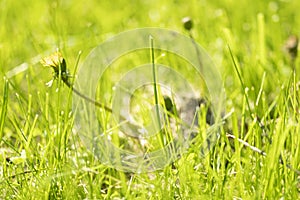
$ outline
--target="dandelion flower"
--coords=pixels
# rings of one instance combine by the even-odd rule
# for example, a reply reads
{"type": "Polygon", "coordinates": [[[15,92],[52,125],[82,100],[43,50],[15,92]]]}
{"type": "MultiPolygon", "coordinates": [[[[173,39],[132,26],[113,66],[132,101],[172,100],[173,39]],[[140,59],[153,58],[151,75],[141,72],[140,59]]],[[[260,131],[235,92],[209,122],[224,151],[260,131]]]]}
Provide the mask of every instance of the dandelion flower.
{"type": "MultiPolygon", "coordinates": [[[[60,77],[58,76],[61,75],[61,79],[68,85],[70,84],[69,81],[69,75],[67,69],[66,62],[61,53],[57,51],[49,56],[45,57],[46,58],[41,59],[40,63],[45,67],[51,67],[54,71],[55,75],[54,76],[54,78],[60,77]]],[[[50,82],[46,85],[50,86],[52,85],[52,81],[50,84],[50,82]]]]}
{"type": "Polygon", "coordinates": [[[66,64],[65,60],[60,52],[56,52],[47,57],[43,58],[40,62],[43,66],[48,67],[52,67],[57,74],[59,72],[59,68],[61,68],[61,72],[63,73],[66,72],[66,64]]]}

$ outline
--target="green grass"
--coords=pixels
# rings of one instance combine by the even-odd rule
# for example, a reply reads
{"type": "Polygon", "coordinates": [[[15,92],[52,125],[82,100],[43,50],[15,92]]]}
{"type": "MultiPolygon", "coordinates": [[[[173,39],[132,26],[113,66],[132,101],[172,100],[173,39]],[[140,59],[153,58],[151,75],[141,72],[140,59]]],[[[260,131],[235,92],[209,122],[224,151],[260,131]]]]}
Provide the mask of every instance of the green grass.
{"type": "MultiPolygon", "coordinates": [[[[0,0],[0,21],[2,25],[0,32],[0,153],[0,198],[9,199],[159,199],[300,199],[300,175],[295,170],[300,169],[300,112],[299,57],[295,61],[295,74],[289,55],[282,50],[286,40],[291,34],[299,35],[300,23],[299,1],[234,1],[171,1],[167,0],[155,1],[116,1],[88,2],[80,0],[72,1],[10,1],[0,0]],[[65,57],[69,71],[74,72],[79,51],[83,51],[79,65],[92,49],[109,37],[129,29],[148,27],[161,27],[175,30],[188,35],[180,20],[186,16],[190,16],[195,24],[192,33],[195,40],[205,48],[222,75],[226,92],[225,114],[232,112],[228,117],[220,133],[220,138],[207,156],[203,157],[199,155],[199,146],[203,141],[202,134],[197,135],[190,147],[178,160],[161,170],[139,174],[122,172],[101,164],[83,144],[73,127],[74,123],[72,112],[72,92],[61,82],[55,82],[50,88],[45,85],[53,76],[51,69],[42,67],[38,59],[55,52],[58,47],[65,57]],[[265,156],[251,149],[249,145],[265,152],[265,156]],[[237,138],[248,143],[244,146],[237,138]],[[232,135],[237,139],[229,139],[228,134],[232,135]]],[[[146,61],[150,64],[149,51],[132,54],[130,58],[116,61],[129,69],[112,66],[112,70],[108,70],[102,86],[107,94],[113,93],[110,80],[119,79],[123,72],[146,61]]],[[[114,134],[113,139],[115,144],[136,150],[135,142],[114,134]]],[[[175,60],[174,55],[167,55],[158,61],[169,63],[184,62],[175,60]]],[[[108,123],[109,112],[100,119],[103,124],[108,123]]],[[[159,52],[155,52],[155,56],[159,58],[159,52]]],[[[189,74],[181,69],[183,74],[189,74]]]]}

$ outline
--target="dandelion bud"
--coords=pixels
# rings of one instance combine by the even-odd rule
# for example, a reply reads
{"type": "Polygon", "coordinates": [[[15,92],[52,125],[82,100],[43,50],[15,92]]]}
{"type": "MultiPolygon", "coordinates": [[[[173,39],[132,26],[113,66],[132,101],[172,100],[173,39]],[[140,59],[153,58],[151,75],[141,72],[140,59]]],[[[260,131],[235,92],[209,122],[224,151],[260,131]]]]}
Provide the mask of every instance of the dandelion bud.
{"type": "Polygon", "coordinates": [[[193,27],[193,22],[191,18],[189,17],[184,17],[182,20],[183,25],[186,30],[190,31],[193,27]]]}
{"type": "Polygon", "coordinates": [[[293,35],[289,37],[286,43],[285,47],[287,51],[292,59],[292,60],[296,59],[297,55],[298,51],[297,53],[298,47],[298,37],[294,35],[293,35]]]}
{"type": "Polygon", "coordinates": [[[167,96],[164,96],[164,103],[167,111],[169,111],[169,112],[174,114],[174,109],[175,107],[174,106],[171,98],[167,96]]]}

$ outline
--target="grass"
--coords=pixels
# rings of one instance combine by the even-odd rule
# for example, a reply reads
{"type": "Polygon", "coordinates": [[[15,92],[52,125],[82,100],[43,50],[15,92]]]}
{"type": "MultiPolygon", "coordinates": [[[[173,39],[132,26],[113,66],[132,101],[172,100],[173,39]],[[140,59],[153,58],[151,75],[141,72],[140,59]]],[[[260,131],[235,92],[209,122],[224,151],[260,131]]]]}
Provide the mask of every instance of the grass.
{"type": "MultiPolygon", "coordinates": [[[[104,2],[75,0],[77,2],[61,1],[4,1],[0,2],[0,19],[3,27],[0,31],[0,140],[0,197],[6,199],[182,199],[300,199],[300,175],[296,170],[300,169],[300,120],[299,57],[294,60],[283,49],[286,39],[292,34],[299,35],[299,1],[261,1],[254,3],[247,1],[199,1],[193,0],[188,2],[163,0],[159,1],[140,1],[128,3],[124,1],[104,2]],[[181,19],[189,14],[195,25],[191,31],[194,39],[206,49],[222,75],[226,92],[225,114],[229,114],[221,130],[219,140],[206,157],[199,155],[199,146],[203,141],[203,136],[198,134],[188,150],[176,161],[163,169],[149,173],[126,173],[109,167],[100,162],[93,155],[81,142],[79,135],[75,130],[72,112],[72,92],[61,81],[55,81],[51,88],[44,85],[53,77],[51,69],[42,67],[38,60],[60,49],[66,60],[68,68],[72,74],[75,70],[78,57],[78,52],[82,52],[79,65],[93,48],[109,37],[129,29],[148,27],[164,27],[189,35],[181,23],[181,19]],[[253,150],[254,146],[265,153],[253,150]]],[[[134,54],[115,63],[108,71],[99,94],[113,94],[110,79],[115,80],[132,67],[150,61],[149,51],[134,54]],[[128,69],[118,67],[118,62],[128,69]]],[[[118,145],[138,150],[135,141],[113,134],[112,140],[118,145]]],[[[173,55],[165,55],[159,62],[185,64],[173,55]]],[[[107,123],[110,115],[108,111],[100,117],[103,124],[107,123]]],[[[189,72],[177,67],[184,75],[189,72]]],[[[205,115],[201,113],[200,121],[205,119],[205,115]]],[[[160,52],[155,52],[155,56],[159,58],[160,52]]],[[[105,95],[102,99],[109,103],[105,95]]],[[[206,125],[199,129],[206,130],[206,125]]]]}

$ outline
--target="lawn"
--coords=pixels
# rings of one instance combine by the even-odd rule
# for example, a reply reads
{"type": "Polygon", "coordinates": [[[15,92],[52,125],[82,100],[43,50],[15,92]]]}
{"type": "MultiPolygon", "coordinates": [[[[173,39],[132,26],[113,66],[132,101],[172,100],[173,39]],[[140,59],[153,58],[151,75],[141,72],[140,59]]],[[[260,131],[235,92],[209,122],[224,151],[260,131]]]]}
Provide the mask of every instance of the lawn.
{"type": "Polygon", "coordinates": [[[297,37],[300,33],[300,1],[293,0],[269,1],[211,1],[201,0],[181,1],[177,0],[143,1],[32,1],[14,1],[0,0],[0,125],[0,199],[300,199],[300,60],[297,56],[298,44],[297,37]],[[130,112],[133,116],[133,121],[126,121],[130,112]],[[134,123],[143,124],[145,128],[136,127],[134,123]],[[164,80],[173,87],[164,87],[164,80]],[[142,138],[144,132],[149,134],[142,138]]]}

